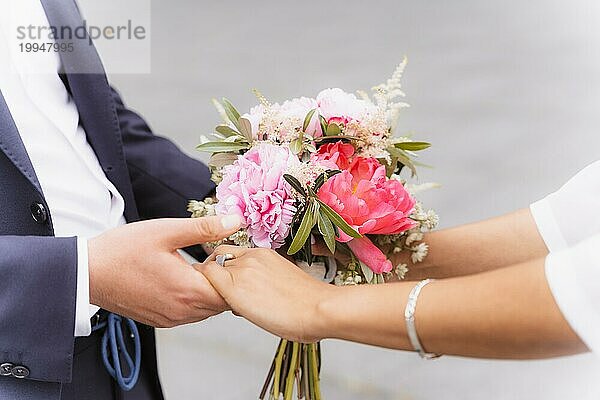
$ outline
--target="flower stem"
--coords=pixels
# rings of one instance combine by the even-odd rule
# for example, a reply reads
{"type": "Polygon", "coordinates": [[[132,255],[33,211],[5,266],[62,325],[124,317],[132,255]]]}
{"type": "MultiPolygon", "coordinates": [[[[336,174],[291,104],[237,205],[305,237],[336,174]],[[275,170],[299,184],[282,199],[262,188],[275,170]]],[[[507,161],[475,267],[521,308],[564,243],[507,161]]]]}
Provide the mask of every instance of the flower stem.
{"type": "Polygon", "coordinates": [[[285,391],[284,396],[284,400],[292,400],[294,385],[296,374],[298,355],[299,344],[295,342],[292,345],[291,357],[289,361],[289,368],[288,373],[286,379],[285,391]]]}
{"type": "Polygon", "coordinates": [[[282,365],[283,356],[284,356],[288,341],[284,339],[280,340],[279,348],[275,361],[274,379],[272,396],[277,399],[279,398],[280,382],[281,369],[282,365]]]}
{"type": "Polygon", "coordinates": [[[316,344],[310,344],[310,352],[309,354],[310,358],[312,378],[311,380],[313,384],[314,388],[314,400],[321,400],[320,386],[319,377],[319,368],[317,360],[316,344]]]}
{"type": "Polygon", "coordinates": [[[313,400],[310,388],[310,376],[309,372],[308,351],[308,346],[304,344],[302,346],[302,382],[306,399],[307,400],[313,400]]]}

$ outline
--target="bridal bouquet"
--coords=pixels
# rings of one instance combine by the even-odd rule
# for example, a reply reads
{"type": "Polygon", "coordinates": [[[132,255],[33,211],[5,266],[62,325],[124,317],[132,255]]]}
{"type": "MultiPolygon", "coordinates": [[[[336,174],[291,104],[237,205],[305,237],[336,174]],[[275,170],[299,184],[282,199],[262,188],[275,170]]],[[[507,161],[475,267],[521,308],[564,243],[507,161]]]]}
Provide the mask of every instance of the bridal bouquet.
{"type": "MultiPolygon", "coordinates": [[[[338,89],[324,89],[314,98],[303,97],[273,104],[257,91],[259,104],[242,115],[227,99],[215,103],[225,122],[216,127],[213,141],[206,139],[197,149],[213,153],[209,162],[216,185],[216,198],[190,202],[189,209],[193,217],[220,214],[239,214],[244,227],[225,241],[241,246],[272,248],[284,253],[300,267],[316,277],[338,285],[377,284],[396,277],[402,279],[407,271],[407,264],[393,265],[390,254],[404,250],[411,251],[412,262],[420,262],[427,254],[428,246],[422,242],[424,230],[432,229],[438,223],[434,211],[423,209],[413,196],[419,186],[408,185],[399,174],[405,167],[415,176],[415,152],[428,148],[430,144],[405,137],[394,137],[393,133],[399,113],[407,104],[398,100],[404,96],[399,82],[407,60],[404,60],[387,82],[373,88],[372,96],[360,91],[357,96],[338,89]],[[315,256],[313,250],[314,243],[324,243],[332,256],[315,256]]],[[[310,400],[321,399],[319,375],[321,361],[319,344],[301,344],[281,340],[259,398],[290,400],[293,395],[310,400]]]]}

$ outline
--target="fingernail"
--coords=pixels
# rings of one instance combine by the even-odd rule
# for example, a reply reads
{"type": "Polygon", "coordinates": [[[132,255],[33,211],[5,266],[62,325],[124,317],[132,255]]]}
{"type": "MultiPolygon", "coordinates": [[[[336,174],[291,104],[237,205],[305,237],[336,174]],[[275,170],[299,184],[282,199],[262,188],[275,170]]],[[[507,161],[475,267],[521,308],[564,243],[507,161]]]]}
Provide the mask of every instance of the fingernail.
{"type": "Polygon", "coordinates": [[[240,226],[241,220],[239,216],[235,214],[231,214],[233,215],[228,215],[224,216],[221,220],[221,223],[224,229],[229,230],[233,229],[240,226]]]}

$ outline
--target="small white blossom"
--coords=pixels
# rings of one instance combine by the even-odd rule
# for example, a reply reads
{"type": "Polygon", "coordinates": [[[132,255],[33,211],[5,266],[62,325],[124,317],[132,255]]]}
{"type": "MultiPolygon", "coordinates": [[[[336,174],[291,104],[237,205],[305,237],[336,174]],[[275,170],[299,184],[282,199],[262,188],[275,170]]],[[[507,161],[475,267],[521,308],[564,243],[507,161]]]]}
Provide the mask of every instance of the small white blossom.
{"type": "Polygon", "coordinates": [[[334,284],[337,286],[343,286],[343,282],[344,280],[342,271],[337,271],[337,273],[334,279],[334,284]]]}
{"type": "Polygon", "coordinates": [[[411,249],[412,253],[411,255],[411,259],[413,263],[418,263],[423,261],[428,254],[429,246],[425,243],[419,243],[418,245],[412,248],[411,249]]]}
{"type": "MultiPolygon", "coordinates": [[[[315,181],[319,175],[327,171],[327,167],[315,163],[310,162],[306,163],[302,163],[292,166],[285,172],[294,177],[301,183],[303,187],[311,186],[315,181]]],[[[294,190],[292,195],[297,197],[301,197],[299,193],[294,190]]]]}
{"type": "Polygon", "coordinates": [[[253,247],[251,242],[250,237],[246,229],[240,229],[240,230],[233,234],[228,238],[231,241],[236,245],[242,247],[253,247]]]}
{"type": "Polygon", "coordinates": [[[423,240],[423,233],[416,231],[409,233],[406,239],[406,246],[410,246],[413,242],[423,240]]]}
{"type": "Polygon", "coordinates": [[[431,209],[426,212],[426,217],[424,221],[423,222],[424,227],[427,229],[431,230],[436,228],[439,222],[439,217],[435,211],[431,209]]]}
{"type": "Polygon", "coordinates": [[[355,277],[349,276],[348,276],[344,282],[344,284],[345,286],[356,285],[357,283],[354,278],[355,277]]]}
{"type": "Polygon", "coordinates": [[[197,218],[216,215],[216,212],[214,202],[212,198],[207,198],[203,201],[199,201],[193,200],[188,203],[187,211],[193,214],[190,216],[193,218],[197,218]]]}
{"type": "Polygon", "coordinates": [[[408,269],[407,264],[399,264],[395,269],[394,271],[397,276],[400,280],[404,279],[406,274],[408,271],[408,269]]]}

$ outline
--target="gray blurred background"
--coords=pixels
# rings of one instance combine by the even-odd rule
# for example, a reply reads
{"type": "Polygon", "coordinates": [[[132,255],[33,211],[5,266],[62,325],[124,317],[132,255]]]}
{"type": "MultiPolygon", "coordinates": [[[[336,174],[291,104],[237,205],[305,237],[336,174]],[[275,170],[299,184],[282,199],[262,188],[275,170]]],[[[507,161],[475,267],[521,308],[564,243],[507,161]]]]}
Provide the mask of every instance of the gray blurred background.
{"type": "MultiPolygon", "coordinates": [[[[387,78],[405,54],[410,58],[404,81],[411,108],[404,111],[398,130],[435,144],[421,159],[436,168],[421,171],[421,181],[442,182],[443,188],[423,196],[426,203],[439,211],[443,228],[489,217],[523,207],[558,188],[567,178],[599,156],[600,134],[600,2],[594,1],[531,0],[527,1],[321,1],[220,1],[177,0],[152,2],[152,73],[110,76],[131,106],[143,114],[157,133],[170,137],[192,156],[200,135],[211,132],[218,119],[209,98],[226,96],[243,111],[257,102],[249,89],[258,88],[273,102],[301,95],[314,95],[322,88],[339,86],[349,91],[367,89],[387,78]]],[[[325,359],[323,377],[326,399],[597,399],[600,393],[600,365],[589,355],[537,362],[476,361],[450,357],[427,363],[412,354],[332,341],[323,343],[325,359]]],[[[276,339],[243,321],[226,314],[201,324],[158,332],[161,371],[168,399],[255,399],[275,348],[276,339]]],[[[104,13],[135,15],[135,2],[122,2],[119,9],[107,9],[98,4],[84,9],[90,22],[104,13]]],[[[392,306],[389,313],[403,312],[392,306]]]]}

